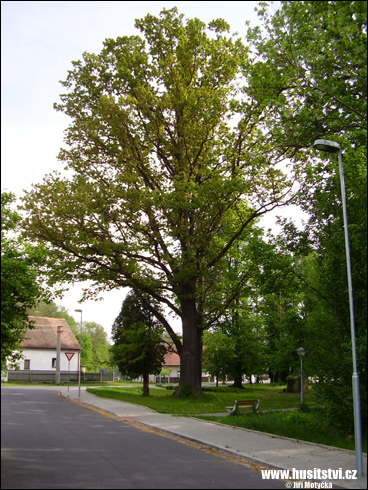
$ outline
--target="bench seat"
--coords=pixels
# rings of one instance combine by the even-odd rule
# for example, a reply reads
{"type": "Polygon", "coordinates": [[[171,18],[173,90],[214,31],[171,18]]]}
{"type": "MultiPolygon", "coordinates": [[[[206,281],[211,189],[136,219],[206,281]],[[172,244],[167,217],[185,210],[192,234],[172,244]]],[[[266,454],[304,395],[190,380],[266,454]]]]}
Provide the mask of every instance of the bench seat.
{"type": "Polygon", "coordinates": [[[229,415],[234,414],[237,410],[246,409],[253,409],[258,412],[260,404],[260,400],[254,399],[252,400],[234,400],[233,405],[234,406],[229,407],[225,407],[226,409],[229,413],[229,415]]]}

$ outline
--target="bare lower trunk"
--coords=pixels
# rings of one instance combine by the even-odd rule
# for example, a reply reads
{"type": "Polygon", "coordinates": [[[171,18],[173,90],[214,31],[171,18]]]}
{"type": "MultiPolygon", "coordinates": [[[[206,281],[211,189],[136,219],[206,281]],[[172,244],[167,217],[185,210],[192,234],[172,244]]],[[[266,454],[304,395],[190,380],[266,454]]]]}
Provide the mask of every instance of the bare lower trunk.
{"type": "Polygon", "coordinates": [[[143,377],[143,394],[144,398],[146,395],[148,398],[149,394],[149,374],[144,374],[143,377]]]}
{"type": "Polygon", "coordinates": [[[200,395],[202,394],[201,384],[202,368],[202,338],[203,336],[201,328],[198,328],[198,316],[196,310],[195,300],[190,298],[182,302],[182,310],[183,316],[182,320],[183,336],[182,347],[180,359],[180,380],[179,385],[174,395],[179,395],[182,387],[185,383],[189,384],[193,393],[200,395]]]}
{"type": "Polygon", "coordinates": [[[242,380],[242,376],[238,374],[237,373],[234,377],[234,382],[233,387],[241,389],[243,389],[242,380]]]}

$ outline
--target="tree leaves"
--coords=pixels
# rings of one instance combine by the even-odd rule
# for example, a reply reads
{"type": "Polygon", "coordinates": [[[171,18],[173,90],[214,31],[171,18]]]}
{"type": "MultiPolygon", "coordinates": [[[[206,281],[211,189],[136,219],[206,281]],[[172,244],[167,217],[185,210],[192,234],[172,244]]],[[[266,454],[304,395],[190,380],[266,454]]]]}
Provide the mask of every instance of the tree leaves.
{"type": "Polygon", "coordinates": [[[164,355],[166,352],[166,348],[162,340],[163,328],[158,322],[154,320],[149,310],[145,308],[138,296],[132,290],[124,300],[120,313],[114,322],[112,330],[112,336],[114,343],[112,350],[112,356],[121,373],[132,378],[144,377],[147,384],[149,374],[159,374],[164,362],[164,355]]]}
{"type": "Polygon", "coordinates": [[[21,217],[10,207],[15,200],[14,194],[3,192],[1,196],[1,358],[2,366],[6,359],[9,364],[15,361],[19,356],[16,352],[26,331],[33,326],[28,322],[27,309],[32,306],[39,300],[48,296],[46,285],[42,282],[45,278],[44,269],[46,258],[46,251],[44,246],[36,247],[20,239],[17,234],[21,217]]]}
{"type": "Polygon", "coordinates": [[[266,36],[261,35],[259,30],[248,29],[248,39],[255,47],[258,60],[254,66],[259,78],[253,77],[250,81],[251,94],[258,100],[263,95],[264,89],[268,90],[269,96],[264,103],[276,109],[274,120],[269,120],[267,124],[271,131],[272,137],[276,137],[285,147],[295,144],[306,147],[310,145],[317,137],[338,134],[344,131],[355,138],[359,137],[359,130],[366,129],[366,38],[367,34],[366,9],[364,2],[338,2],[334,1],[322,2],[306,1],[302,2],[284,2],[272,17],[267,9],[261,9],[260,14],[266,30],[266,36]]]}
{"type": "Polygon", "coordinates": [[[71,171],[68,179],[53,174],[30,192],[24,203],[28,216],[25,227],[29,236],[49,242],[57,264],[52,276],[70,281],[89,278],[99,284],[129,286],[151,294],[181,316],[181,311],[174,304],[174,296],[179,293],[183,281],[198,281],[228,253],[245,228],[259,215],[283,202],[290,185],[281,171],[273,169],[272,152],[261,147],[250,129],[259,115],[253,107],[236,129],[229,120],[238,110],[234,97],[241,94],[236,79],[247,56],[246,49],[240,41],[222,35],[229,27],[219,19],[210,25],[217,37],[207,35],[205,25],[196,18],[185,22],[175,9],[162,11],[159,19],[149,15],[135,23],[146,39],[136,36],[105,40],[103,51],[96,56],[85,52],[81,61],[75,62],[63,86],[68,89],[55,108],[71,116],[72,122],[66,132],[67,149],[61,150],[59,157],[71,171]],[[232,209],[232,233],[220,247],[216,237],[225,225],[232,209]]]}

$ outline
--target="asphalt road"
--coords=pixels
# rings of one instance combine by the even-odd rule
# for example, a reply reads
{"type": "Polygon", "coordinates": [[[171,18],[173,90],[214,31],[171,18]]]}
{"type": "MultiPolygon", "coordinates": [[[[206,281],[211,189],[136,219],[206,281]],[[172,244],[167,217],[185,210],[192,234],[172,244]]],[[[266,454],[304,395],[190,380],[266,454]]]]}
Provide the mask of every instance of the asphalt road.
{"type": "Polygon", "coordinates": [[[285,483],[280,481],[265,481],[261,479],[261,472],[244,465],[206,452],[183,443],[136,427],[108,417],[60,398],[54,388],[1,388],[2,407],[1,416],[1,489],[70,489],[108,489],[121,488],[160,489],[245,488],[285,488],[285,483]]]}

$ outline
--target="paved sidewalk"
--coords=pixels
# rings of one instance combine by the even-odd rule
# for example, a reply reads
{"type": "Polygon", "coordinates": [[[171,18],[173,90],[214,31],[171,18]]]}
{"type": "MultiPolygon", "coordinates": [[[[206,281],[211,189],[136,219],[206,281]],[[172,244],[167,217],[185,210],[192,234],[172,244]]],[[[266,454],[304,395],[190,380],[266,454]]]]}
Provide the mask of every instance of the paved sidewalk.
{"type": "MultiPolygon", "coordinates": [[[[295,479],[291,476],[293,470],[313,470],[317,480],[324,480],[318,477],[319,471],[332,470],[339,472],[334,474],[344,476],[347,470],[356,470],[355,452],[342,450],[253,431],[205,421],[199,419],[161,414],[142,406],[98,397],[89,393],[82,386],[80,399],[78,395],[78,388],[72,387],[69,392],[64,388],[61,395],[75,402],[80,403],[118,417],[125,421],[144,427],[152,429],[220,450],[237,457],[271,468],[290,470],[290,480],[295,479]]],[[[352,480],[333,478],[326,480],[342,488],[357,489],[367,489],[367,455],[363,455],[363,477],[352,480]]]]}

